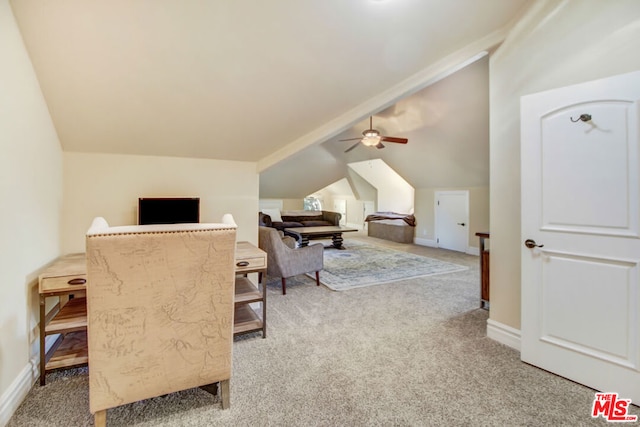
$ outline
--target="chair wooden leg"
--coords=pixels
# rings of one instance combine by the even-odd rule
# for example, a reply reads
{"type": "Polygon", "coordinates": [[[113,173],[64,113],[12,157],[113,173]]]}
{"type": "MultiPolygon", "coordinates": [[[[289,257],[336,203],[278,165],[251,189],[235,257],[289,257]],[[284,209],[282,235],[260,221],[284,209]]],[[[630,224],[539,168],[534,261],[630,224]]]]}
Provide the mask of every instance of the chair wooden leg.
{"type": "Polygon", "coordinates": [[[262,283],[262,277],[263,273],[261,272],[259,272],[258,275],[258,282],[261,283],[262,283]]]}
{"type": "Polygon", "coordinates": [[[316,271],[315,274],[316,278],[316,282],[317,286],[320,286],[319,273],[319,271],[316,271]]]}
{"type": "Polygon", "coordinates": [[[96,411],[94,415],[94,426],[97,427],[106,427],[106,410],[102,410],[100,411],[96,411]]]}
{"type": "Polygon", "coordinates": [[[286,280],[284,277],[281,279],[282,285],[282,294],[285,295],[286,295],[286,280]]]}
{"type": "Polygon", "coordinates": [[[228,409],[230,406],[230,380],[224,380],[220,382],[221,395],[222,403],[222,409],[228,409]]]}

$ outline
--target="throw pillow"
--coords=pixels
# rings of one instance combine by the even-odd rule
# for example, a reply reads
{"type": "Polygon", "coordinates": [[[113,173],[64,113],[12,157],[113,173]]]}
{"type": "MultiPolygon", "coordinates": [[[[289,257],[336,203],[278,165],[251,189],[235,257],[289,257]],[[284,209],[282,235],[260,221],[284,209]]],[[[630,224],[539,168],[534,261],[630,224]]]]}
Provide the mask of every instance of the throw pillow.
{"type": "Polygon", "coordinates": [[[274,222],[282,222],[281,214],[279,209],[263,209],[262,212],[267,215],[269,215],[273,223],[274,222]]]}

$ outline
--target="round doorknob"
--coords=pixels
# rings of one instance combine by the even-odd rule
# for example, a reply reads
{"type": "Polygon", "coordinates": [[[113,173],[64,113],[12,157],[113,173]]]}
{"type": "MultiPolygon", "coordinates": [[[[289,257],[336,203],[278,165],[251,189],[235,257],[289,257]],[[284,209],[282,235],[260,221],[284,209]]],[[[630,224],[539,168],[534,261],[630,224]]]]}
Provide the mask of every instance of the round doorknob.
{"type": "Polygon", "coordinates": [[[527,248],[532,249],[536,247],[544,247],[544,245],[538,245],[535,241],[531,239],[527,239],[524,243],[527,248]]]}

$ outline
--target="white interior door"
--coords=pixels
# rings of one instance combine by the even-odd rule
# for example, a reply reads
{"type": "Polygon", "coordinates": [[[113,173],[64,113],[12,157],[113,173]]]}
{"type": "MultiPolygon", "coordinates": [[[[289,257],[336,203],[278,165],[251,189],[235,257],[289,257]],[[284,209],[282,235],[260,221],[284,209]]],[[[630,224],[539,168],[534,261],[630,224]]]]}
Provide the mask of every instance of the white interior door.
{"type": "Polygon", "coordinates": [[[530,248],[522,245],[522,297],[521,354],[522,360],[603,392],[617,392],[621,397],[640,404],[640,333],[638,308],[640,304],[639,280],[640,248],[638,170],[640,166],[639,147],[639,128],[640,72],[619,76],[523,97],[521,102],[522,240],[531,239],[539,246],[530,248]]]}
{"type": "Polygon", "coordinates": [[[468,191],[446,191],[446,192],[435,192],[436,228],[436,236],[438,247],[462,252],[466,252],[468,244],[469,217],[468,208],[468,191]]]}

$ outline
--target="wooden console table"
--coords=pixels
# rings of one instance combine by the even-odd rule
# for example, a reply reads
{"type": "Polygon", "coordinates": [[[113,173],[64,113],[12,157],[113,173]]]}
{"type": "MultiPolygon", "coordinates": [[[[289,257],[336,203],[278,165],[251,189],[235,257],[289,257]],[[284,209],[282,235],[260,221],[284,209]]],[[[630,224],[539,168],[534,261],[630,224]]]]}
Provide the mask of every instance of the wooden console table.
{"type": "Polygon", "coordinates": [[[262,330],[262,337],[266,339],[266,283],[263,279],[266,277],[267,263],[267,253],[250,243],[245,241],[237,242],[236,251],[236,271],[235,294],[234,336],[262,330]],[[259,273],[259,282],[257,287],[246,277],[248,273],[259,273]],[[252,303],[260,303],[262,310],[262,317],[251,307],[252,303]]]}
{"type": "Polygon", "coordinates": [[[45,385],[46,373],[50,371],[84,365],[88,364],[87,337],[86,282],[86,264],[84,252],[60,257],[47,267],[39,276],[40,318],[40,376],[39,381],[41,386],[45,385]],[[48,297],[59,297],[59,303],[47,314],[45,313],[46,301],[48,297]],[[58,338],[48,352],[45,352],[45,340],[47,335],[59,334],[58,338]]]}
{"type": "Polygon", "coordinates": [[[481,276],[480,308],[489,309],[490,291],[490,283],[489,266],[490,254],[489,249],[486,249],[484,240],[490,237],[490,233],[482,233],[480,232],[475,235],[479,237],[480,251],[480,268],[481,276]]]}

